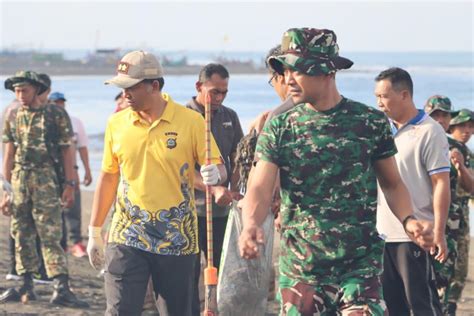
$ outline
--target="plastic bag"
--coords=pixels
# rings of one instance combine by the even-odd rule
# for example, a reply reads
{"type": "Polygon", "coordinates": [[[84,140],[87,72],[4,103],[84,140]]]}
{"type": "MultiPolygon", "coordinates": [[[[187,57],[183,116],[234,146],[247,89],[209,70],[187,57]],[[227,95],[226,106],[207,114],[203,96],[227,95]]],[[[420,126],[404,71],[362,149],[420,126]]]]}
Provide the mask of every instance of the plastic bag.
{"type": "Polygon", "coordinates": [[[254,316],[265,315],[271,275],[274,231],[274,217],[270,210],[262,226],[264,233],[264,245],[260,245],[260,257],[251,260],[243,259],[240,255],[238,245],[239,236],[242,230],[242,218],[241,210],[237,207],[237,203],[235,200],[229,214],[223,245],[217,290],[217,299],[219,316],[254,316]]]}

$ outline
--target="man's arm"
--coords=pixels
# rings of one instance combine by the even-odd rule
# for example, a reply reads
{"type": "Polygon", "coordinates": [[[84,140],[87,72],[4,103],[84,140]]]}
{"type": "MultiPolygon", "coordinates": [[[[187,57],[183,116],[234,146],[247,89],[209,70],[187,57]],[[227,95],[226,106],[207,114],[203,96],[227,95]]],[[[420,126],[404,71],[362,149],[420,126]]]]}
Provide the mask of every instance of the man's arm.
{"type": "Polygon", "coordinates": [[[442,172],[431,175],[431,179],[433,191],[433,200],[434,222],[434,242],[437,249],[438,253],[437,257],[441,255],[447,255],[447,248],[445,234],[446,225],[451,198],[450,191],[449,172],[442,172]]]}
{"type": "Polygon", "coordinates": [[[102,268],[105,260],[104,257],[104,242],[101,234],[101,230],[110,208],[115,200],[120,177],[120,173],[107,173],[102,171],[98,179],[96,190],[94,196],[90,221],[88,232],[89,239],[87,247],[87,251],[90,263],[97,271],[102,268]]]}
{"type": "Polygon", "coordinates": [[[11,182],[12,168],[13,170],[14,161],[14,157],[16,149],[13,143],[9,142],[4,144],[3,165],[3,174],[5,179],[9,182],[11,182]]]}
{"type": "Polygon", "coordinates": [[[91,216],[89,225],[93,227],[102,227],[104,223],[108,213],[111,207],[115,200],[120,177],[120,173],[107,173],[102,171],[97,181],[97,185],[93,201],[91,216]]]}
{"type": "Polygon", "coordinates": [[[264,221],[269,211],[271,205],[273,194],[274,184],[276,180],[278,170],[278,166],[273,163],[262,160],[260,160],[255,167],[253,179],[249,186],[243,205],[242,213],[243,227],[239,240],[239,245],[241,256],[247,259],[255,258],[258,254],[258,244],[263,242],[263,231],[260,227],[264,221]]]}
{"type": "MultiPolygon", "coordinates": [[[[3,173],[5,180],[11,183],[12,170],[14,165],[14,155],[16,149],[12,142],[8,142],[4,144],[3,163],[3,173]]],[[[2,200],[0,207],[2,212],[6,216],[11,216],[11,210],[10,205],[12,201],[10,201],[10,196],[4,190],[2,200]]]]}
{"type": "Polygon", "coordinates": [[[465,165],[464,157],[460,151],[456,148],[450,150],[451,162],[454,166],[458,174],[458,180],[459,184],[463,190],[470,193],[474,193],[474,176],[470,168],[465,165]]]}
{"type": "Polygon", "coordinates": [[[378,160],[374,163],[377,179],[386,199],[388,205],[393,213],[399,220],[401,223],[408,216],[413,214],[413,210],[411,202],[411,197],[404,183],[401,178],[393,156],[388,158],[378,160]]]}
{"type": "MultiPolygon", "coordinates": [[[[413,210],[410,195],[406,187],[401,178],[393,156],[388,158],[382,159],[375,161],[374,166],[380,187],[386,199],[387,203],[394,215],[398,218],[401,223],[409,216],[413,216],[413,210]]],[[[404,229],[409,237],[421,247],[426,250],[430,250],[433,245],[433,232],[431,223],[410,219],[406,221],[404,229]]]]}
{"type": "MultiPolygon", "coordinates": [[[[76,179],[75,174],[74,167],[73,169],[74,163],[74,146],[61,146],[61,151],[63,166],[64,171],[66,180],[71,180],[76,179]]],[[[75,187],[70,185],[66,184],[63,189],[62,197],[62,201],[65,207],[72,207],[74,200],[74,193],[75,187]]]]}
{"type": "Polygon", "coordinates": [[[79,154],[85,170],[84,181],[84,185],[87,186],[92,182],[92,178],[89,161],[88,148],[86,147],[80,147],[79,149],[78,147],[79,154]]]}

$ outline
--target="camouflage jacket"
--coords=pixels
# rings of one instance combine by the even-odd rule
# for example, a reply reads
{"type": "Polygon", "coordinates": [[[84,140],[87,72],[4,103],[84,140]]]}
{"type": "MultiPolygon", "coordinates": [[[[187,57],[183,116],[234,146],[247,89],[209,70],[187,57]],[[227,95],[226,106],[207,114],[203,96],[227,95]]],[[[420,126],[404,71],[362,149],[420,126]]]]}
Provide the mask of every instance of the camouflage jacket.
{"type": "Polygon", "coordinates": [[[71,123],[67,113],[64,109],[55,105],[49,104],[36,109],[23,106],[13,110],[11,114],[12,119],[6,119],[3,131],[2,139],[4,143],[12,142],[16,148],[14,160],[15,168],[22,168],[30,169],[40,167],[57,165],[61,160],[61,156],[60,147],[71,145],[72,129],[71,123]]]}
{"type": "Polygon", "coordinates": [[[258,158],[276,164],[280,168],[282,232],[280,270],[283,275],[303,281],[310,284],[315,282],[332,283],[343,273],[353,272],[357,275],[376,275],[381,274],[383,242],[379,237],[376,228],[377,191],[374,161],[392,156],[397,153],[388,121],[382,112],[357,102],[343,98],[340,103],[328,111],[318,112],[303,104],[298,105],[293,109],[272,119],[264,128],[258,140],[256,154],[258,158]]]}

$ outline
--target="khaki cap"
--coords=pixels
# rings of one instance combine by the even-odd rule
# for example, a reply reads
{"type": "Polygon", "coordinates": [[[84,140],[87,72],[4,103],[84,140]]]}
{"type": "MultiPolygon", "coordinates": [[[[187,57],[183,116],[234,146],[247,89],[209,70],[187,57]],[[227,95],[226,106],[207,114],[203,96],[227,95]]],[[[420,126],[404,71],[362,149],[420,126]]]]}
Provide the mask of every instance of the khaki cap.
{"type": "Polygon", "coordinates": [[[105,81],[105,84],[112,84],[123,89],[131,87],[146,79],[155,79],[163,77],[163,68],[157,59],[153,54],[143,51],[132,51],[124,56],[119,63],[117,67],[117,76],[109,80],[105,81]]]}

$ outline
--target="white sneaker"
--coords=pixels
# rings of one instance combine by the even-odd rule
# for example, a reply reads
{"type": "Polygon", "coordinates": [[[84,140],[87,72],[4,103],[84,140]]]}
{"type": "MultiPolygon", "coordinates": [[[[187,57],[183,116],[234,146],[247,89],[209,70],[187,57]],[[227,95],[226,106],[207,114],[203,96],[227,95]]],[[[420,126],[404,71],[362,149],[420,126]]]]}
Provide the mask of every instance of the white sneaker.
{"type": "Polygon", "coordinates": [[[6,280],[15,281],[21,280],[21,276],[14,274],[8,273],[5,277],[6,280]]]}
{"type": "Polygon", "coordinates": [[[98,278],[103,278],[105,274],[105,269],[101,269],[99,273],[97,275],[98,278]]]}

